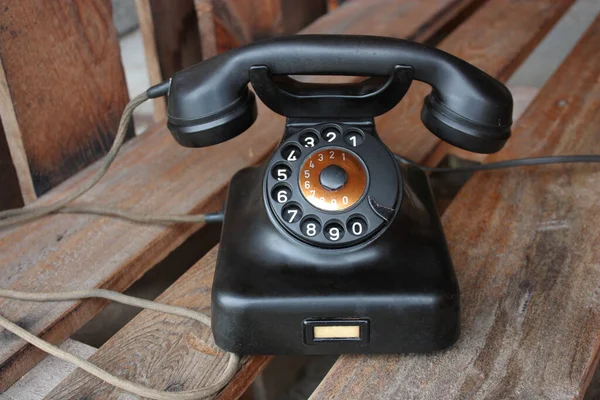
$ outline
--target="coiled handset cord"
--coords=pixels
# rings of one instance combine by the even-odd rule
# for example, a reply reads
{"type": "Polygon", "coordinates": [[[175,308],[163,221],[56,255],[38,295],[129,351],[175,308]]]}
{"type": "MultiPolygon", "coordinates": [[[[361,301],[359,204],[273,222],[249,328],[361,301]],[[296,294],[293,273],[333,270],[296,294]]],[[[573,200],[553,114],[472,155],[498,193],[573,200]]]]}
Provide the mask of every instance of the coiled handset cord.
{"type": "MultiPolygon", "coordinates": [[[[91,179],[63,198],[49,205],[39,206],[26,206],[20,209],[7,210],[0,212],[0,229],[20,225],[54,213],[85,213],[120,218],[139,223],[154,224],[221,222],[222,213],[190,215],[167,215],[161,216],[101,206],[70,204],[92,188],[106,173],[122,146],[134,110],[148,99],[167,95],[170,82],[164,82],[133,98],[125,108],[113,143],[100,168],[91,179]]],[[[0,326],[40,349],[56,357],[73,364],[100,379],[118,388],[137,395],[157,400],[195,400],[212,396],[219,392],[235,375],[239,362],[239,356],[233,353],[228,353],[229,360],[226,369],[216,382],[205,388],[175,393],[156,390],[115,376],[103,370],[86,360],[71,354],[41,339],[1,316],[0,326]]],[[[67,292],[43,293],[34,293],[0,289],[0,297],[18,300],[42,302],[53,301],[68,301],[91,298],[101,298],[125,304],[192,319],[202,323],[210,327],[210,317],[193,310],[136,298],[112,291],[101,289],[95,289],[67,292]]],[[[513,160],[456,168],[434,168],[426,167],[396,154],[396,159],[401,163],[420,168],[427,172],[468,172],[533,165],[581,162],[600,162],[600,155],[554,156],[513,160]]]]}

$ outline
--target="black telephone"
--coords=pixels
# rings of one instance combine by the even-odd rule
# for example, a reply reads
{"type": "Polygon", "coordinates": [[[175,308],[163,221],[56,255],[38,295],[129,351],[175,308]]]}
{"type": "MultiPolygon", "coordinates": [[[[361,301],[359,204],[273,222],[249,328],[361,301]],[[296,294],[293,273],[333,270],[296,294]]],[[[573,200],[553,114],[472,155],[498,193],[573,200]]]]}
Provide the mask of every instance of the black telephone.
{"type": "Polygon", "coordinates": [[[445,52],[420,44],[398,39],[366,36],[300,35],[255,43],[217,56],[173,75],[168,94],[168,127],[181,145],[192,147],[211,146],[232,138],[247,130],[257,117],[255,96],[247,87],[249,81],[265,105],[288,118],[281,143],[266,163],[239,171],[232,179],[226,203],[223,228],[212,293],[212,327],[216,343],[225,350],[241,354],[314,354],[427,352],[442,349],[456,342],[460,329],[459,288],[426,174],[418,168],[398,164],[375,130],[373,117],[388,111],[402,99],[413,80],[424,81],[434,88],[424,101],[421,118],[426,127],[443,140],[467,150],[488,154],[500,150],[510,135],[512,120],[512,96],[505,86],[477,68],[445,52]],[[354,75],[371,77],[354,84],[310,84],[291,79],[288,75],[354,75]]]}

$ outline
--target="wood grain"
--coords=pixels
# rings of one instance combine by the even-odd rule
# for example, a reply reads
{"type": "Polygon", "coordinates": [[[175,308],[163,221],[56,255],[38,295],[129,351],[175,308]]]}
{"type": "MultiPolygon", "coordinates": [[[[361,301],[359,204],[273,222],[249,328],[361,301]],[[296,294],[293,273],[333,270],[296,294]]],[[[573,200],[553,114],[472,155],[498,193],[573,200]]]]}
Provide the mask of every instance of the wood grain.
{"type": "Polygon", "coordinates": [[[296,33],[320,16],[327,12],[327,5],[325,0],[250,0],[246,1],[228,0],[194,0],[202,45],[202,54],[205,59],[219,53],[259,40],[283,35],[296,33]]]}
{"type": "MultiPolygon", "coordinates": [[[[313,395],[311,399],[382,398],[425,399],[581,399],[595,370],[600,351],[600,259],[598,217],[600,213],[600,168],[596,165],[563,165],[478,173],[464,187],[442,218],[462,292],[462,335],[457,344],[447,351],[429,355],[370,357],[341,357],[313,395]]],[[[565,62],[547,83],[515,127],[516,134],[503,151],[488,160],[559,154],[600,154],[598,131],[600,124],[600,64],[588,62],[600,53],[600,17],[598,17],[565,62]]]]}
{"type": "MultiPolygon", "coordinates": [[[[154,387],[164,388],[170,383],[159,375],[147,378],[148,368],[158,368],[154,363],[154,355],[169,344],[174,331],[182,338],[197,329],[181,322],[178,327],[165,328],[161,325],[152,325],[152,321],[157,321],[150,313],[143,313],[119,333],[115,338],[98,350],[93,359],[109,370],[122,372],[124,376],[134,380],[143,379],[154,387]],[[137,341],[145,343],[145,355],[138,352],[136,347],[131,347],[137,341]],[[135,357],[135,367],[122,370],[122,365],[131,365],[131,359],[135,357]],[[152,326],[152,328],[142,331],[144,326],[152,326]]],[[[220,367],[219,361],[211,357],[202,365],[194,357],[182,351],[176,355],[161,360],[162,365],[172,366],[176,361],[179,372],[169,369],[168,375],[186,388],[195,387],[195,382],[202,381],[208,372],[220,367]],[[189,375],[189,364],[194,366],[197,377],[189,375]]],[[[101,383],[82,372],[78,371],[71,376],[53,393],[51,399],[69,394],[76,398],[116,398],[121,392],[101,383]]],[[[240,395],[243,390],[269,360],[268,358],[250,358],[252,369],[247,365],[243,368],[238,376],[221,396],[224,398],[234,398],[240,395]]],[[[200,268],[208,270],[207,274],[212,274],[216,252],[215,249],[194,267],[194,271],[200,268]]],[[[170,288],[168,293],[186,293],[188,283],[193,277],[184,278],[170,288]]],[[[410,14],[400,22],[391,24],[389,34],[401,35],[399,26],[411,26],[410,14]]],[[[531,47],[531,37],[538,35],[538,28],[532,27],[529,38],[523,38],[515,44],[531,47]]],[[[321,19],[306,31],[316,30],[323,26],[333,29],[337,29],[333,23],[327,24],[321,19]]],[[[385,14],[364,14],[364,8],[359,13],[372,21],[378,18],[390,20],[385,14]]],[[[395,138],[399,144],[410,145],[412,138],[402,135],[395,138]]],[[[180,298],[186,305],[195,306],[200,304],[197,299],[187,299],[185,294],[180,298]]],[[[198,291],[208,291],[210,281],[195,284],[198,291]]],[[[527,4],[522,4],[523,11],[538,12],[527,4]]],[[[356,23],[348,25],[350,30],[361,24],[360,18],[355,18],[356,23]]],[[[347,10],[352,2],[338,8],[335,12],[347,10]]],[[[344,20],[336,20],[337,16],[329,15],[327,17],[342,24],[344,20]]],[[[556,16],[551,13],[544,16],[556,20],[556,16]]],[[[516,24],[524,23],[524,19],[515,19],[516,24]]],[[[509,51],[507,57],[520,52],[509,51]]],[[[430,10],[430,16],[435,15],[437,10],[430,10]]],[[[427,154],[417,154],[419,160],[427,154]]],[[[474,34],[481,33],[473,26],[474,34]]],[[[381,7],[389,7],[389,3],[385,4],[381,3],[381,7]]],[[[516,25],[512,29],[520,29],[522,25],[516,25]]],[[[179,301],[175,294],[172,301],[179,301]]],[[[499,7],[501,2],[496,2],[494,6],[499,7]]],[[[474,17],[464,24],[470,24],[474,17]]],[[[373,25],[381,28],[381,23],[373,25]]],[[[511,50],[507,43],[505,49],[511,50]]],[[[466,36],[460,35],[461,41],[466,36]]],[[[508,61],[501,60],[507,65],[508,61]]],[[[486,16],[492,12],[487,11],[486,16]]],[[[490,33],[489,38],[494,37],[490,33]]],[[[503,24],[502,29],[507,27],[503,24]]]]}
{"type": "Polygon", "coordinates": [[[1,91],[0,103],[11,103],[13,107],[0,107],[3,112],[12,110],[13,116],[2,115],[2,119],[13,119],[18,124],[5,130],[13,154],[22,151],[30,170],[30,175],[20,174],[30,180],[35,192],[39,196],[91,163],[106,153],[116,132],[120,114],[128,100],[116,31],[112,23],[112,6],[109,0],[82,0],[67,2],[42,2],[31,0],[4,0],[0,9],[0,58],[4,71],[6,92],[1,91]]]}
{"type": "MultiPolygon", "coordinates": [[[[2,395],[2,398],[6,400],[41,400],[47,395],[64,379],[77,368],[73,365],[53,357],[48,357],[38,364],[21,379],[2,395]]],[[[87,360],[97,349],[88,345],[70,339],[68,339],[59,346],[63,350],[87,360]]]]}
{"type": "Polygon", "coordinates": [[[175,72],[202,61],[202,52],[194,4],[192,0],[186,0],[173,2],[168,0],[148,0],[154,29],[154,40],[156,46],[161,78],[155,83],[159,83],[171,77],[175,72]]]}
{"type": "MultiPolygon", "coordinates": [[[[159,56],[158,53],[158,46],[156,33],[159,28],[155,26],[150,0],[136,0],[135,3],[139,24],[139,28],[141,33],[144,46],[144,52],[150,83],[150,85],[155,85],[163,81],[159,56]]],[[[166,101],[163,97],[152,100],[153,106],[153,118],[155,122],[161,121],[166,119],[166,101]]],[[[177,5],[184,3],[182,2],[176,2],[177,5]]]]}

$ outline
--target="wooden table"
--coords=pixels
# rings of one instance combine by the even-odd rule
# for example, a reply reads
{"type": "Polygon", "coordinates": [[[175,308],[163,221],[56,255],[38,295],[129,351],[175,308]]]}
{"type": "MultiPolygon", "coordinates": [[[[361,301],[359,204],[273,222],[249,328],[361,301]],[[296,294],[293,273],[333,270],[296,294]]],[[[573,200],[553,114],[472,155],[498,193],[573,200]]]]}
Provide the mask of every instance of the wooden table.
{"type": "MultiPolygon", "coordinates": [[[[594,219],[600,218],[600,170],[597,166],[563,165],[478,173],[468,181],[442,217],[462,291],[462,337],[452,349],[431,355],[341,357],[312,397],[348,399],[417,398],[581,398],[597,365],[600,341],[600,259],[597,248],[600,232],[594,219]]],[[[308,26],[302,33],[361,33],[403,37],[435,45],[474,64],[505,82],[574,1],[465,0],[453,1],[379,0],[370,2],[347,2],[308,26]]],[[[0,234],[0,286],[26,290],[63,290],[94,286],[123,291],[193,234],[202,239],[203,226],[148,227],[100,217],[58,215],[0,234]]],[[[172,213],[194,213],[219,209],[230,178],[238,169],[264,160],[278,141],[284,121],[261,105],[257,123],[246,133],[213,149],[184,149],[175,144],[162,123],[129,142],[106,177],[83,200],[172,213]]],[[[550,154],[600,153],[600,62],[600,29],[598,18],[563,64],[515,124],[514,135],[504,150],[484,161],[550,154]]],[[[189,389],[203,386],[225,367],[220,353],[203,344],[211,335],[208,329],[190,321],[143,311],[89,357],[92,362],[118,375],[160,389],[189,389]]],[[[426,163],[456,150],[441,143],[420,124],[419,113],[426,87],[416,83],[398,107],[377,120],[379,133],[393,151],[426,163]]],[[[105,306],[105,301],[32,304],[0,299],[1,313],[49,341],[61,343],[105,306]]],[[[209,312],[216,246],[157,299],[161,301],[209,312]]],[[[40,352],[11,335],[0,333],[0,394],[44,358],[40,352]]],[[[121,392],[78,370],[60,382],[45,398],[118,398],[121,392]]],[[[238,398],[272,358],[248,356],[219,398],[238,398]]],[[[92,165],[51,191],[38,201],[50,202],[91,175],[98,166],[92,165]]],[[[479,157],[459,152],[462,157],[479,157]]]]}

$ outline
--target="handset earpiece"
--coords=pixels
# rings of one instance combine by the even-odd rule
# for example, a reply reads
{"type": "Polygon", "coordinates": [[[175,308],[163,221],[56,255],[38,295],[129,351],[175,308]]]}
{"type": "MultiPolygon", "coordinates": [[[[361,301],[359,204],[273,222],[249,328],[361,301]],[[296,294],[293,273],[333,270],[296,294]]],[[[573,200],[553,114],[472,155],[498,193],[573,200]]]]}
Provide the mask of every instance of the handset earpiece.
{"type": "Polygon", "coordinates": [[[511,133],[513,101],[510,91],[502,84],[482,71],[459,59],[454,59],[459,65],[453,64],[449,68],[459,68],[463,71],[453,71],[455,77],[443,83],[443,88],[438,89],[435,85],[430,94],[425,97],[420,119],[430,131],[443,140],[453,145],[469,151],[480,153],[493,153],[499,151],[509,138],[511,133]],[[470,80],[468,84],[461,82],[464,77],[470,80]]]}
{"type": "Polygon", "coordinates": [[[239,135],[251,126],[256,117],[256,107],[254,95],[247,88],[252,67],[264,66],[271,75],[309,74],[324,75],[393,76],[395,68],[400,65],[412,68],[414,74],[413,79],[430,84],[433,90],[425,99],[421,117],[427,128],[443,140],[469,151],[490,153],[500,150],[509,137],[512,120],[512,96],[505,86],[476,67],[433,47],[399,39],[370,36],[310,35],[298,35],[259,42],[221,54],[175,74],[172,79],[168,99],[168,126],[177,140],[185,146],[201,147],[219,143],[239,135]]]}

